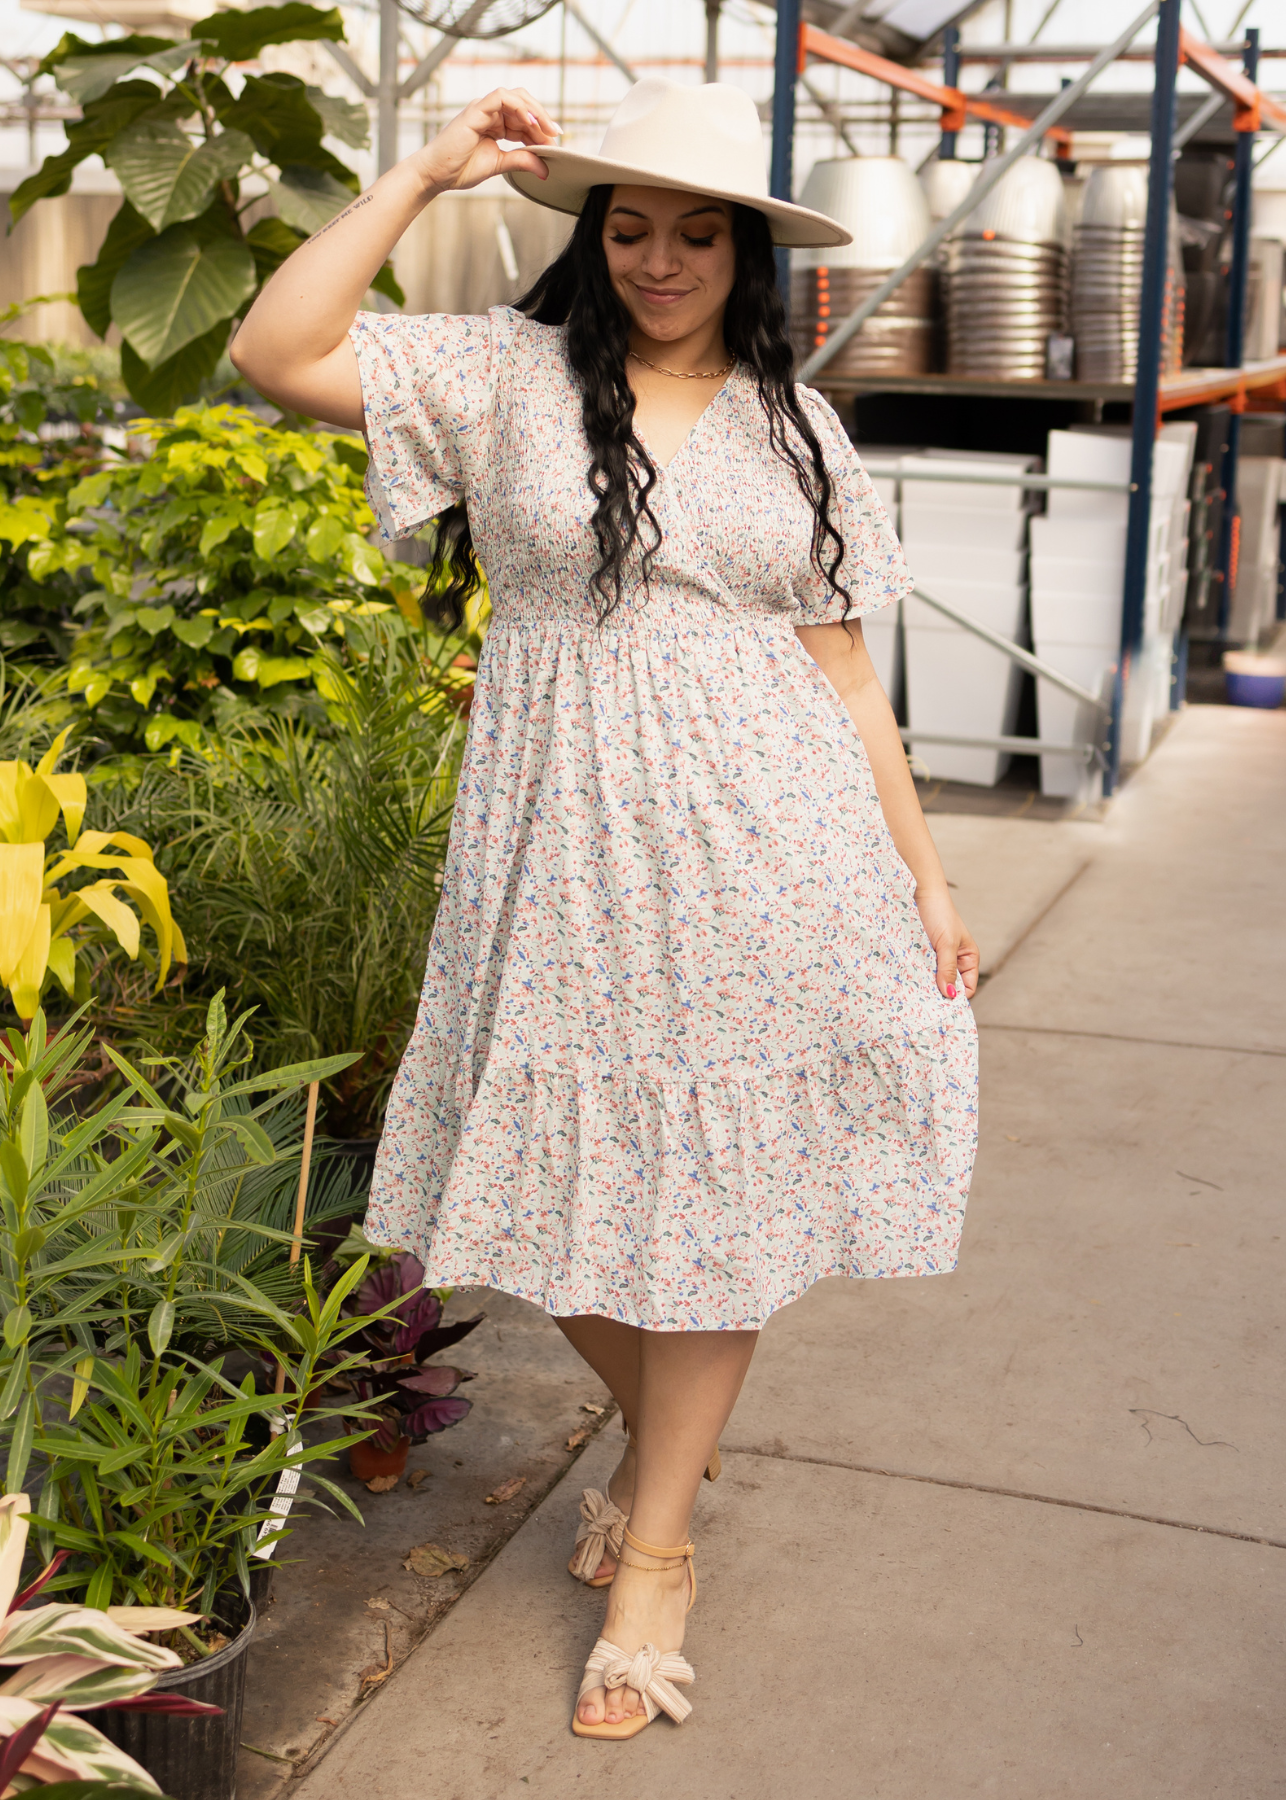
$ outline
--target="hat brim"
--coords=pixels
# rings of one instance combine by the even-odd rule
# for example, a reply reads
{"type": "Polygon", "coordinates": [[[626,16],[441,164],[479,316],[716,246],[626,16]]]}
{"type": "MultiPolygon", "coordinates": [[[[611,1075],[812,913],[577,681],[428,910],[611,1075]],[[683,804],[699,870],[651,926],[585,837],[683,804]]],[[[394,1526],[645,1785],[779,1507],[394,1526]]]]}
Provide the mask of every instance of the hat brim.
{"type": "Polygon", "coordinates": [[[646,169],[548,145],[535,150],[550,170],[546,180],[527,170],[506,172],[504,179],[520,195],[552,210],[579,215],[593,186],[623,184],[693,192],[751,207],[763,213],[769,221],[773,243],[781,247],[802,248],[840,247],[852,243],[852,234],[832,218],[805,207],[745,192],[707,186],[698,179],[688,182],[668,178],[646,169]]]}

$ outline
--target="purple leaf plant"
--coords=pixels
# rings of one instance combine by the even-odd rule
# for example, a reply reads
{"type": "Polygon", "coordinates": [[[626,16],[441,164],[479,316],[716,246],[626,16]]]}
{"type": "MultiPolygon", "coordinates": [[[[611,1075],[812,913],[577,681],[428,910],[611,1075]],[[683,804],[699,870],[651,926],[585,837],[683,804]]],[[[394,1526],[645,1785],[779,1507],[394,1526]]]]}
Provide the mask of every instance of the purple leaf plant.
{"type": "MultiPolygon", "coordinates": [[[[397,1252],[388,1262],[371,1271],[343,1309],[351,1317],[375,1314],[395,1301],[392,1310],[377,1318],[345,1346],[346,1354],[364,1348],[369,1366],[350,1378],[357,1398],[379,1400],[380,1426],[370,1441],[374,1447],[390,1452],[403,1437],[414,1444],[457,1423],[471,1411],[472,1402],[455,1396],[455,1389],[473,1373],[452,1366],[428,1364],[428,1358],[461,1341],[481,1323],[483,1315],[448,1326],[441,1325],[442,1302],[423,1285],[424,1266],[410,1252],[397,1252]]],[[[355,1429],[370,1421],[353,1422],[355,1429]]]]}

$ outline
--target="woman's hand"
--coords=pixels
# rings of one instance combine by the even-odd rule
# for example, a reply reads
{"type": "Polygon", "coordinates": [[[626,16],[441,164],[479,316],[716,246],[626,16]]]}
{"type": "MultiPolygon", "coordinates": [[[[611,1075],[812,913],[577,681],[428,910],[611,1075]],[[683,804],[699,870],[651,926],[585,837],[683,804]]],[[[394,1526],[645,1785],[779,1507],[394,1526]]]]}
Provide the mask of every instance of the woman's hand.
{"type": "Polygon", "coordinates": [[[495,174],[526,170],[544,179],[549,170],[533,149],[500,150],[499,139],[535,146],[554,142],[562,133],[540,102],[524,88],[498,88],[482,98],[471,102],[427,145],[412,158],[425,185],[437,192],[471,189],[495,174]]]}
{"type": "Polygon", "coordinates": [[[916,905],[937,958],[937,987],[945,998],[954,999],[957,993],[957,978],[963,986],[966,997],[972,998],[977,988],[979,964],[979,949],[960,918],[946,890],[917,888],[916,905]]]}

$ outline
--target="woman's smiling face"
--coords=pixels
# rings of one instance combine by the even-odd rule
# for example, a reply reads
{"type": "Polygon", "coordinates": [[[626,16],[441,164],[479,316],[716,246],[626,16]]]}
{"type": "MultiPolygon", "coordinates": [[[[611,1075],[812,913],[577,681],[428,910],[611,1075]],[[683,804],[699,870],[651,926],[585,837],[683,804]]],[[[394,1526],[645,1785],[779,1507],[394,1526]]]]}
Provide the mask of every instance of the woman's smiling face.
{"type": "Polygon", "coordinates": [[[604,224],[603,241],[611,284],[640,331],[650,339],[669,343],[686,338],[723,313],[736,274],[731,203],[697,194],[643,186],[618,185],[614,188],[604,224]]]}

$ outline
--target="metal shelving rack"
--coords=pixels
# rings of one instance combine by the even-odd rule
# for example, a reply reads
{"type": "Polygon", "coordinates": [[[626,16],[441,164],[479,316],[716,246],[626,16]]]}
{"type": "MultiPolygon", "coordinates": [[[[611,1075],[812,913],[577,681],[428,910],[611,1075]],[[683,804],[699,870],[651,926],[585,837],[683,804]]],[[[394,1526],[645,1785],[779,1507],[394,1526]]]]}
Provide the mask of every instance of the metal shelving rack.
{"type": "MultiPolygon", "coordinates": [[[[796,83],[811,57],[837,63],[941,107],[941,157],[954,158],[958,133],[970,118],[1021,129],[1019,139],[1002,155],[983,163],[971,193],[803,364],[801,378],[813,382],[849,339],[904,280],[931,255],[1017,159],[1048,137],[1062,156],[1071,146],[1063,119],[1106,67],[1123,55],[1139,59],[1132,42],[1154,16],[1157,21],[1151,113],[1151,149],[1137,376],[1133,384],[1039,381],[980,381],[946,376],[830,378],[818,383],[838,397],[883,392],[1129,402],[1133,408],[1133,442],[1120,654],[1103,742],[1104,792],[1110,794],[1119,780],[1122,717],[1133,664],[1142,649],[1154,442],[1164,413],[1204,402],[1228,401],[1233,416],[1222,480],[1227,497],[1217,565],[1224,575],[1221,618],[1226,616],[1240,416],[1251,394],[1286,400],[1286,355],[1249,365],[1243,362],[1244,304],[1248,277],[1253,143],[1261,128],[1286,132],[1286,108],[1257,87],[1258,32],[1247,31],[1239,70],[1180,24],[1180,0],[1152,0],[1115,43],[1095,52],[1059,47],[1059,61],[1088,56],[1088,69],[1053,98],[1034,121],[957,87],[960,55],[955,30],[944,32],[943,84],[800,22],[799,0],[777,0],[777,34],[773,112],[772,192],[790,199],[796,83]],[[1231,100],[1236,147],[1232,263],[1229,284],[1229,328],[1225,366],[1162,377],[1160,370],[1168,220],[1173,181],[1177,73],[1182,63],[1196,71],[1214,91],[1208,108],[1231,100]]],[[[1006,654],[1048,679],[1055,677],[1026,652],[980,631],[1006,654]]],[[[788,254],[779,252],[779,272],[788,295],[788,254]]]]}

